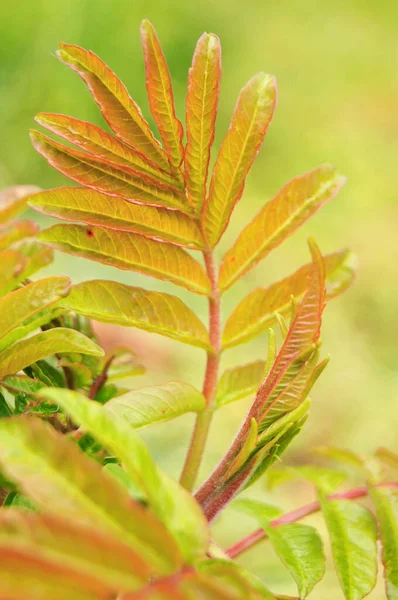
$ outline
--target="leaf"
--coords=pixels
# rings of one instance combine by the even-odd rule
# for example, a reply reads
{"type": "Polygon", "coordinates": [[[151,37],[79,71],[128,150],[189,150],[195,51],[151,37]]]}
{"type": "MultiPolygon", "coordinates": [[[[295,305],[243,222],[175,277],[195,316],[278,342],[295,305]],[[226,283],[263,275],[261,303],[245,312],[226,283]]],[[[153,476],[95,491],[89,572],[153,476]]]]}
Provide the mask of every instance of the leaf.
{"type": "Polygon", "coordinates": [[[83,222],[90,225],[96,225],[115,230],[137,233],[150,238],[164,241],[194,249],[203,249],[204,242],[198,226],[192,219],[177,211],[146,205],[133,204],[119,197],[111,197],[91,189],[83,188],[60,188],[37,194],[29,199],[29,204],[41,213],[69,221],[83,222]]]}
{"type": "Polygon", "coordinates": [[[190,560],[205,553],[208,545],[208,533],[206,521],[199,506],[187,491],[161,471],[151,457],[143,441],[126,422],[117,415],[109,412],[99,403],[90,401],[81,394],[67,390],[48,389],[40,393],[46,398],[60,404],[76,423],[93,435],[100,443],[120,459],[128,474],[144,495],[154,512],[173,534],[186,559],[190,560]]]}
{"type": "Polygon", "coordinates": [[[261,411],[272,392],[288,370],[300,358],[307,352],[312,352],[320,336],[321,319],[325,300],[325,269],[322,256],[314,241],[308,240],[313,260],[313,271],[307,291],[302,300],[284,342],[271,370],[268,375],[266,380],[259,390],[256,401],[256,406],[261,411]]]}
{"type": "Polygon", "coordinates": [[[176,182],[172,175],[161,169],[154,163],[149,160],[143,155],[100,128],[87,122],[60,114],[48,113],[39,113],[35,118],[37,123],[89,153],[100,158],[102,158],[118,165],[124,165],[155,179],[171,185],[176,185],[176,182]]]}
{"type": "Polygon", "coordinates": [[[20,340],[7,349],[0,353],[0,380],[7,375],[13,375],[28,366],[47,356],[57,353],[61,353],[76,352],[84,354],[91,354],[97,356],[103,355],[103,351],[98,345],[82,334],[74,330],[63,328],[56,328],[32,336],[24,340],[20,340]]]}
{"type": "Polygon", "coordinates": [[[172,295],[125,285],[120,283],[103,280],[94,280],[81,283],[72,287],[70,295],[63,302],[63,306],[69,309],[85,315],[95,320],[133,327],[160,334],[207,350],[211,349],[208,334],[204,325],[192,311],[178,298],[172,295]]]}
{"type": "Polygon", "coordinates": [[[34,395],[42,388],[46,386],[40,380],[23,375],[16,375],[14,376],[8,376],[2,380],[1,385],[13,394],[18,393],[22,393],[28,395],[34,395]]]}
{"type": "Polygon", "coordinates": [[[221,47],[218,37],[213,34],[204,33],[200,38],[197,44],[189,72],[186,105],[186,123],[187,141],[184,158],[185,168],[185,183],[188,200],[200,213],[206,194],[206,186],[210,157],[210,152],[214,139],[216,118],[221,77],[221,47]]]}
{"type": "Polygon", "coordinates": [[[125,378],[133,377],[144,374],[146,371],[145,367],[137,362],[137,356],[130,348],[121,346],[112,349],[110,353],[102,359],[102,369],[110,359],[110,363],[107,372],[107,382],[118,381],[125,378]]]}
{"type": "Polygon", "coordinates": [[[51,277],[31,283],[9,294],[0,299],[0,314],[2,314],[2,320],[0,324],[0,351],[7,346],[7,342],[11,333],[13,336],[12,342],[24,336],[24,332],[27,323],[36,315],[42,311],[51,307],[61,299],[68,294],[70,287],[70,280],[66,277],[51,277]],[[17,329],[22,330],[21,335],[15,338],[15,333],[17,329]]]}
{"type": "Polygon", "coordinates": [[[5,189],[0,192],[0,224],[3,224],[12,219],[26,208],[26,201],[28,196],[40,190],[37,186],[31,185],[17,185],[5,189]]]}
{"type": "Polygon", "coordinates": [[[39,239],[54,248],[126,270],[141,272],[146,275],[167,280],[186,288],[196,293],[207,295],[210,291],[210,282],[202,266],[184,250],[173,245],[157,242],[132,233],[115,231],[101,227],[87,227],[76,225],[56,225],[39,233],[39,239]]]}
{"type": "Polygon", "coordinates": [[[281,512],[258,501],[252,500],[241,500],[233,503],[235,507],[256,518],[260,526],[267,534],[277,555],[286,566],[296,582],[300,598],[306,598],[314,587],[323,577],[325,570],[325,561],[321,539],[317,531],[312,527],[301,524],[289,524],[273,525],[273,520],[281,516],[281,512]]]}
{"type": "Polygon", "coordinates": [[[0,461],[5,473],[18,484],[22,492],[35,502],[38,508],[46,511],[50,515],[58,516],[77,524],[94,526],[97,531],[109,534],[128,545],[153,567],[153,572],[158,574],[169,573],[180,565],[180,557],[174,541],[161,524],[146,510],[138,503],[134,502],[116,481],[107,475],[97,463],[84,455],[76,445],[65,437],[59,434],[50,426],[39,419],[21,416],[2,420],[0,424],[0,461]]]}
{"type": "MultiPolygon", "coordinates": [[[[286,316],[290,309],[290,303],[292,295],[297,299],[301,299],[307,288],[312,266],[311,264],[307,264],[288,277],[266,288],[257,288],[246,297],[231,314],[226,323],[223,334],[223,347],[227,348],[248,341],[274,324],[276,320],[276,312],[286,316]]],[[[352,283],[355,272],[355,257],[350,251],[344,250],[324,256],[326,275],[326,298],[331,299],[343,292],[352,283]]]]}
{"type": "Polygon", "coordinates": [[[22,273],[18,277],[18,282],[23,281],[30,277],[38,271],[51,263],[53,259],[53,251],[38,242],[34,239],[26,239],[13,244],[13,248],[17,250],[23,257],[26,257],[27,261],[22,273]]]}
{"type": "Polygon", "coordinates": [[[255,393],[265,376],[265,362],[260,360],[249,364],[228,369],[223,373],[218,382],[216,396],[216,402],[217,406],[222,406],[238,400],[255,393]]]}
{"type": "Polygon", "coordinates": [[[210,188],[209,196],[204,205],[203,224],[206,239],[212,247],[216,245],[227,226],[234,207],[242,195],[247,174],[259,150],[273,115],[276,101],[276,85],[274,77],[259,72],[248,82],[241,92],[233,113],[230,126],[219,152],[213,172],[210,188]]]}
{"type": "Polygon", "coordinates": [[[0,595],[1,600],[53,600],[105,600],[109,600],[109,588],[104,586],[92,575],[81,575],[61,565],[55,565],[50,561],[38,558],[34,555],[29,555],[21,549],[9,549],[0,547],[0,577],[2,585],[0,595]]]}
{"type": "Polygon", "coordinates": [[[150,177],[138,172],[127,166],[119,165],[83,152],[67,147],[32,129],[30,136],[32,143],[37,152],[45,158],[50,165],[69,178],[85,186],[110,195],[124,198],[135,203],[166,207],[180,210],[188,215],[192,212],[189,205],[185,202],[181,191],[167,184],[161,183],[150,177]]]}
{"type": "Polygon", "coordinates": [[[182,143],[183,133],[182,125],[176,116],[170,75],[164,55],[159,41],[153,26],[148,20],[143,20],[141,26],[141,39],[144,53],[147,89],[150,108],[165,147],[172,170],[177,173],[183,159],[183,147],[182,143]]]}
{"type": "Polygon", "coordinates": [[[329,533],[336,570],[344,593],[347,600],[360,600],[371,592],[376,582],[377,570],[377,534],[374,519],[370,512],[362,506],[348,500],[328,500],[320,493],[320,499],[323,513],[329,533]]]}
{"type": "Polygon", "coordinates": [[[7,250],[0,252],[0,261],[2,267],[0,273],[0,297],[18,286],[17,278],[21,275],[27,263],[27,259],[18,252],[14,250],[7,250]]]}
{"type": "Polygon", "coordinates": [[[0,227],[0,250],[4,250],[10,247],[13,243],[25,238],[36,235],[40,228],[33,222],[26,220],[22,221],[15,221],[11,223],[4,226],[0,227]]]}
{"type": "Polygon", "coordinates": [[[0,512],[0,547],[5,547],[10,550],[23,550],[26,555],[50,562],[56,566],[62,566],[81,576],[92,576],[103,586],[117,592],[129,592],[144,584],[151,575],[151,566],[128,546],[103,533],[57,517],[12,509],[0,512]]]}
{"type": "Polygon", "coordinates": [[[357,454],[350,450],[343,448],[336,447],[329,445],[325,446],[320,446],[314,449],[317,454],[330,460],[352,468],[359,473],[364,473],[364,462],[357,454]]]}
{"type": "Polygon", "coordinates": [[[207,404],[203,395],[188,383],[173,381],[165,384],[133,390],[109,401],[104,409],[112,415],[116,414],[134,428],[138,429],[169,420],[189,412],[201,413],[207,404]]]}
{"type": "Polygon", "coordinates": [[[339,175],[331,165],[326,164],[292,180],[282,188],[273,200],[267,203],[248,226],[243,229],[234,245],[224,256],[220,269],[220,289],[225,290],[250,269],[263,259],[277,246],[300,226],[325,203],[335,196],[345,182],[345,178],[339,175]]]}
{"type": "Polygon", "coordinates": [[[382,547],[382,559],[384,567],[384,576],[387,596],[389,600],[398,600],[398,496],[394,491],[387,488],[377,487],[370,487],[370,494],[376,510],[382,547]]]}
{"type": "Polygon", "coordinates": [[[395,469],[398,469],[398,454],[397,454],[386,448],[382,447],[381,447],[377,449],[375,453],[376,457],[386,464],[395,469]]]}
{"type": "Polygon", "coordinates": [[[159,143],[153,136],[139,108],[129,95],[127,89],[106,64],[92,52],[77,46],[61,43],[58,55],[62,62],[78,73],[89,88],[105,119],[118,137],[132,146],[161,167],[167,169],[168,163],[166,155],[159,143]]]}
{"type": "MultiPolygon", "coordinates": [[[[274,596],[266,587],[262,581],[252,573],[230,560],[216,559],[211,559],[200,562],[198,566],[200,572],[216,577],[239,588],[244,585],[245,582],[252,584],[251,585],[258,594],[254,596],[248,596],[259,600],[275,600],[274,596]]],[[[247,598],[247,595],[251,591],[242,589],[242,592],[246,594],[244,597],[247,598]]]]}

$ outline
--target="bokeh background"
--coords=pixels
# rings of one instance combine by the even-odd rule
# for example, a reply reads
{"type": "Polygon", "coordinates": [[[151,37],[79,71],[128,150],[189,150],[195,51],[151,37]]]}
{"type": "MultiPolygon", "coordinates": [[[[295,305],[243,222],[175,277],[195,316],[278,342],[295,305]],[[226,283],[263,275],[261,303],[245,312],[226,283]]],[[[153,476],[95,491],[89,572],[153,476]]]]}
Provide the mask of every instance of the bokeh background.
{"type": "MultiPolygon", "coordinates": [[[[276,75],[280,91],[277,112],[263,148],[251,172],[246,189],[219,250],[221,256],[241,228],[288,179],[328,160],[349,178],[345,189],[298,233],[275,252],[225,296],[225,315],[251,289],[287,275],[308,259],[306,236],[313,235],[325,253],[348,245],[358,256],[360,266],[356,283],[345,296],[332,302],[325,314],[323,336],[325,353],[331,353],[331,363],[314,391],[311,418],[285,459],[294,464],[312,460],[314,447],[327,443],[346,447],[368,456],[381,444],[397,449],[398,335],[398,189],[396,183],[398,148],[398,35],[398,3],[393,0],[308,1],[212,0],[151,0],[20,0],[0,3],[0,188],[16,184],[36,184],[47,189],[67,182],[31,149],[28,132],[38,111],[60,112],[101,124],[100,113],[79,78],[56,60],[55,51],[60,41],[79,44],[96,52],[117,72],[150,121],[145,91],[143,63],[139,42],[139,23],[145,16],[153,22],[163,43],[174,81],[178,117],[183,121],[187,74],[195,43],[203,30],[218,33],[223,45],[223,77],[215,149],[223,138],[239,90],[254,73],[261,70],[276,75]]],[[[150,370],[143,380],[131,382],[135,386],[181,377],[200,385],[204,364],[202,352],[159,337],[116,328],[98,328],[107,346],[122,342],[132,345],[150,370]]],[[[71,275],[74,282],[99,276],[177,293],[206,319],[206,302],[161,283],[60,254],[48,272],[71,275]]],[[[152,451],[164,467],[177,476],[192,427],[193,420],[189,417],[144,434],[152,451]]],[[[254,569],[274,590],[293,594],[295,588],[288,574],[265,543],[242,557],[241,563],[254,569]]],[[[205,476],[228,444],[245,410],[245,402],[224,409],[215,421],[201,477],[205,476]]],[[[215,526],[217,540],[226,546],[255,525],[231,510],[215,526]]],[[[225,366],[265,356],[266,338],[262,337],[225,355],[225,366]]],[[[261,482],[252,493],[287,509],[308,496],[305,490],[269,493],[261,482]]],[[[311,596],[314,600],[343,598],[331,571],[311,596]]],[[[382,597],[380,586],[369,596],[374,600],[382,597]]]]}

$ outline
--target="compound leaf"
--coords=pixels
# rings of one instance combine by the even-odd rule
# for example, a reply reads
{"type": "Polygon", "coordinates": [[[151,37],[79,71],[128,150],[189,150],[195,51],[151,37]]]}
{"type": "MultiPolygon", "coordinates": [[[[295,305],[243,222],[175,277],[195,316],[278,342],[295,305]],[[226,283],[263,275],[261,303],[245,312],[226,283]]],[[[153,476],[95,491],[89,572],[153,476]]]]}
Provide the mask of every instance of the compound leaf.
{"type": "Polygon", "coordinates": [[[39,233],[39,239],[53,247],[69,253],[74,254],[126,270],[137,271],[150,276],[170,281],[199,294],[207,295],[210,291],[210,282],[202,266],[183,249],[173,245],[152,240],[136,234],[118,231],[95,226],[84,226],[72,225],[55,225],[39,233]]]}
{"type": "Polygon", "coordinates": [[[234,245],[225,255],[220,268],[220,287],[224,290],[231,286],[235,281],[268,255],[270,251],[278,245],[292,233],[320,208],[323,204],[335,196],[346,180],[330,165],[323,165],[301,176],[295,178],[283,187],[274,199],[266,204],[250,224],[242,231],[234,245]]]}
{"type": "Polygon", "coordinates": [[[261,73],[253,77],[246,85],[241,92],[233,113],[230,126],[217,157],[211,181],[209,196],[204,206],[203,217],[203,226],[206,238],[211,247],[216,245],[227,226],[234,207],[242,195],[247,174],[259,150],[273,115],[276,101],[276,86],[274,78],[268,75],[261,73]]]}
{"type": "Polygon", "coordinates": [[[206,187],[211,147],[214,141],[215,125],[221,77],[221,47],[218,37],[213,34],[204,33],[198,41],[189,73],[186,106],[186,123],[187,141],[184,158],[185,168],[185,183],[188,199],[197,211],[201,210],[206,194],[206,187]]]}

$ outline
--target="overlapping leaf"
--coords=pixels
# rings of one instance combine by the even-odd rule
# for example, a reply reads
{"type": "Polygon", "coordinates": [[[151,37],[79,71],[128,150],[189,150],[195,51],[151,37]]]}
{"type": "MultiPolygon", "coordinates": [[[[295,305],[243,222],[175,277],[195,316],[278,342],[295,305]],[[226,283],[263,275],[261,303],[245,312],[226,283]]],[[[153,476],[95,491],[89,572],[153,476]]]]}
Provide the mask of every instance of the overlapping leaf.
{"type": "Polygon", "coordinates": [[[101,532],[83,527],[71,520],[66,521],[59,517],[12,509],[0,512],[0,548],[22,550],[27,556],[31,556],[63,566],[78,574],[86,576],[92,575],[100,583],[114,592],[130,592],[145,584],[151,573],[151,565],[141,558],[132,548],[101,532]]]}
{"type": "Polygon", "coordinates": [[[371,592],[376,582],[377,570],[377,533],[375,524],[372,514],[364,507],[356,503],[346,500],[327,500],[321,492],[320,497],[323,513],[329,533],[336,570],[344,593],[347,600],[360,600],[371,592]]]}
{"type": "Polygon", "coordinates": [[[0,224],[4,224],[12,219],[21,212],[25,211],[27,197],[30,195],[39,191],[38,186],[28,185],[19,185],[2,190],[0,193],[0,224]]]}
{"type": "Polygon", "coordinates": [[[182,143],[183,133],[183,128],[175,113],[174,99],[170,75],[162,49],[153,26],[148,20],[144,20],[141,25],[141,37],[144,53],[148,97],[151,111],[158,128],[166,150],[171,169],[177,174],[183,159],[183,147],[182,143]]]}
{"type": "Polygon", "coordinates": [[[382,547],[382,557],[384,568],[384,577],[387,596],[389,600],[398,600],[398,497],[397,493],[386,488],[378,487],[372,487],[370,491],[371,497],[376,509],[376,513],[379,525],[379,530],[382,547]]]}
{"type": "Polygon", "coordinates": [[[161,167],[168,169],[167,157],[160,145],[150,132],[148,124],[143,117],[139,108],[129,95],[127,89],[108,66],[97,56],[93,53],[75,45],[61,44],[58,54],[61,60],[79,74],[89,88],[105,119],[117,136],[135,148],[161,167]]]}
{"type": "Polygon", "coordinates": [[[143,559],[150,561],[154,573],[166,574],[171,572],[181,564],[181,557],[172,538],[161,524],[144,508],[138,503],[132,501],[122,487],[103,471],[99,464],[85,456],[74,443],[61,435],[41,420],[25,417],[3,419],[0,423],[0,462],[4,471],[38,507],[44,509],[47,513],[69,519],[73,522],[96,527],[98,531],[107,532],[125,543],[140,554],[143,559]]]}
{"type": "Polygon", "coordinates": [[[212,247],[216,245],[228,224],[230,216],[236,203],[242,195],[247,174],[259,150],[272,117],[276,101],[276,85],[273,77],[260,73],[252,78],[242,90],[236,104],[229,129],[218,154],[212,177],[209,196],[204,206],[203,223],[206,238],[212,247]]]}
{"type": "Polygon", "coordinates": [[[249,364],[228,369],[223,373],[218,383],[216,394],[216,402],[217,406],[222,406],[230,403],[255,393],[265,376],[265,371],[266,363],[260,360],[249,364]]]}
{"type": "Polygon", "coordinates": [[[38,327],[34,319],[35,315],[40,317],[38,322],[42,324],[46,322],[46,318],[51,318],[51,313],[42,311],[48,309],[62,298],[68,294],[70,287],[70,280],[65,277],[51,277],[31,283],[24,287],[0,299],[0,313],[2,317],[0,324],[0,351],[10,344],[28,333],[38,327]]]}
{"type": "Polygon", "coordinates": [[[118,197],[112,197],[87,188],[59,188],[34,195],[29,200],[29,204],[37,210],[48,215],[69,221],[82,222],[92,225],[96,225],[115,230],[137,233],[150,238],[165,241],[193,249],[202,249],[205,245],[198,224],[181,212],[154,206],[135,204],[118,197]]]}
{"type": "Polygon", "coordinates": [[[65,307],[99,321],[116,323],[121,325],[135,327],[176,339],[182,342],[201,347],[205,349],[210,349],[210,344],[206,328],[194,313],[177,297],[169,294],[146,290],[141,288],[129,286],[120,283],[102,280],[93,280],[73,286],[70,295],[61,303],[65,307]]]}
{"type": "Polygon", "coordinates": [[[15,250],[7,250],[0,252],[1,269],[0,276],[0,295],[4,295],[16,287],[15,281],[22,273],[28,261],[25,257],[15,250]]]}
{"type": "MultiPolygon", "coordinates": [[[[264,331],[276,322],[275,312],[284,315],[291,310],[291,297],[298,299],[302,297],[306,290],[312,266],[309,264],[302,267],[292,275],[266,288],[257,288],[246,297],[231,314],[226,323],[223,334],[223,343],[224,349],[247,341],[264,331]]],[[[352,282],[355,275],[356,261],[355,256],[349,251],[343,250],[324,256],[326,276],[326,299],[332,299],[347,289],[352,282]]]]}
{"type": "Polygon", "coordinates": [[[200,392],[188,383],[171,381],[165,384],[134,390],[121,395],[109,401],[105,407],[106,411],[117,415],[131,425],[134,429],[138,429],[169,420],[189,412],[202,412],[206,405],[206,400],[200,392]]]}
{"type": "Polygon", "coordinates": [[[151,457],[144,443],[129,424],[117,414],[113,414],[106,410],[104,406],[89,400],[82,395],[68,390],[57,390],[50,388],[40,393],[46,398],[58,403],[73,419],[120,459],[128,474],[136,485],[142,492],[155,513],[174,535],[185,557],[191,559],[205,553],[208,542],[208,534],[205,520],[199,507],[189,494],[173,480],[161,471],[151,457]]]}
{"type": "Polygon", "coordinates": [[[21,221],[16,221],[4,226],[0,227],[0,250],[6,249],[14,243],[20,240],[33,236],[37,233],[39,229],[37,225],[33,222],[26,220],[21,221]]]}
{"type": "Polygon", "coordinates": [[[60,114],[48,113],[39,113],[34,119],[42,126],[62,137],[73,144],[95,156],[102,158],[117,165],[124,165],[153,178],[153,179],[176,186],[176,182],[172,175],[163,170],[149,160],[143,155],[122,142],[118,139],[93,124],[60,114]]]}
{"type": "Polygon", "coordinates": [[[116,164],[99,157],[67,147],[36,131],[32,130],[31,135],[32,144],[39,153],[46,158],[50,165],[71,179],[81,184],[113,196],[119,196],[134,202],[166,207],[173,209],[178,209],[185,213],[190,214],[191,210],[185,201],[182,192],[175,187],[157,181],[126,166],[116,164]]]}
{"type": "Polygon", "coordinates": [[[208,294],[210,290],[210,282],[202,266],[184,250],[174,245],[162,243],[131,233],[118,231],[95,226],[86,227],[77,225],[56,225],[40,233],[39,239],[52,247],[126,270],[137,271],[150,276],[167,280],[200,294],[208,294]]]}
{"type": "Polygon", "coordinates": [[[187,141],[184,158],[185,168],[185,183],[188,200],[194,205],[197,211],[201,210],[206,194],[206,185],[210,156],[210,151],[213,144],[221,75],[221,47],[218,37],[213,34],[204,33],[198,41],[189,73],[186,106],[186,127],[187,141]]]}
{"type": "Polygon", "coordinates": [[[103,350],[91,340],[79,332],[70,329],[62,328],[56,328],[35,335],[30,337],[25,340],[20,340],[7,349],[0,353],[0,380],[7,375],[13,375],[28,366],[47,356],[58,353],[74,353],[74,352],[99,356],[103,355],[103,350]]]}
{"type": "Polygon", "coordinates": [[[256,518],[260,525],[265,531],[279,557],[289,570],[296,582],[300,598],[306,598],[316,584],[322,579],[325,569],[325,560],[321,540],[317,531],[312,527],[300,524],[273,525],[273,521],[283,513],[258,501],[242,499],[235,502],[234,507],[256,518]]]}
{"type": "Polygon", "coordinates": [[[261,260],[311,216],[326,202],[335,196],[346,180],[330,165],[323,165],[301,176],[297,177],[284,186],[273,200],[266,204],[250,224],[240,234],[232,249],[228,251],[223,260],[220,270],[220,287],[225,290],[261,260]]]}

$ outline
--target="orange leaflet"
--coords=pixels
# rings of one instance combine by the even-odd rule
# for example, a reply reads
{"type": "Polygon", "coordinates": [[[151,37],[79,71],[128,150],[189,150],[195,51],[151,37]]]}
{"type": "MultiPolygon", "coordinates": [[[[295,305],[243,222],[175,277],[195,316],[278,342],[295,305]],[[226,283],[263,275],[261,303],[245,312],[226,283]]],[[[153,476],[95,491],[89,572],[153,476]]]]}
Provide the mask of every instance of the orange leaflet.
{"type": "Polygon", "coordinates": [[[184,159],[185,165],[185,182],[188,199],[197,210],[201,210],[206,194],[206,185],[211,147],[213,143],[221,77],[221,47],[217,35],[204,33],[198,41],[189,73],[186,107],[186,122],[187,142],[184,159]]]}
{"type": "Polygon", "coordinates": [[[9,247],[14,243],[18,241],[35,235],[39,230],[39,226],[31,221],[25,220],[15,221],[8,224],[0,227],[0,250],[3,250],[9,247]]]}
{"type": "Polygon", "coordinates": [[[150,108],[167,152],[170,165],[175,173],[178,173],[183,157],[183,147],[182,143],[183,133],[182,125],[176,116],[170,75],[162,49],[152,24],[145,19],[141,25],[141,38],[144,52],[146,75],[146,81],[150,108]]]}
{"type": "Polygon", "coordinates": [[[161,181],[176,186],[176,182],[172,175],[159,167],[142,154],[100,128],[87,122],[77,119],[59,114],[45,113],[40,113],[34,118],[39,124],[74,144],[80,148],[98,157],[103,158],[117,164],[127,166],[161,181]]]}
{"type": "Polygon", "coordinates": [[[202,266],[191,255],[181,248],[170,244],[155,241],[136,234],[118,231],[95,226],[63,225],[56,225],[39,233],[39,239],[52,247],[126,270],[137,271],[149,276],[170,281],[199,294],[209,295],[211,289],[210,282],[202,266]]]}
{"type": "Polygon", "coordinates": [[[241,92],[234,110],[229,129],[218,154],[212,177],[209,196],[204,206],[203,215],[203,226],[207,240],[212,247],[216,245],[227,226],[234,207],[242,195],[247,174],[260,148],[267,130],[272,118],[276,102],[276,86],[275,79],[268,75],[261,73],[253,77],[246,85],[241,92]]]}
{"type": "Polygon", "coordinates": [[[227,253],[224,258],[220,270],[220,287],[225,290],[257,263],[268,255],[267,254],[291,234],[319,209],[323,204],[334,197],[345,182],[345,178],[339,175],[333,166],[326,164],[314,169],[303,175],[293,179],[282,188],[273,200],[266,204],[249,225],[242,231],[234,245],[227,253]]]}
{"type": "Polygon", "coordinates": [[[175,210],[128,202],[122,198],[109,196],[88,188],[70,188],[64,187],[36,194],[29,199],[29,204],[40,212],[55,217],[66,220],[101,226],[112,229],[137,233],[153,239],[165,241],[193,249],[203,249],[204,243],[200,230],[196,222],[180,212],[175,210]]]}
{"type": "Polygon", "coordinates": [[[168,163],[166,155],[159,143],[152,134],[146,121],[143,117],[140,109],[130,96],[125,86],[105,63],[92,52],[75,45],[60,44],[59,57],[64,63],[78,73],[89,88],[105,119],[115,134],[161,167],[167,169],[168,163]]]}
{"type": "Polygon", "coordinates": [[[322,313],[324,308],[325,296],[325,265],[321,254],[315,243],[310,239],[309,243],[313,262],[313,270],[308,289],[298,309],[295,317],[289,329],[283,345],[265,382],[259,390],[254,406],[256,412],[261,409],[278,383],[295,361],[314,345],[319,340],[322,313]]]}
{"type": "Polygon", "coordinates": [[[45,157],[52,166],[68,177],[84,185],[113,196],[120,196],[137,203],[146,203],[156,206],[165,206],[172,209],[178,209],[185,213],[189,212],[189,207],[185,201],[182,192],[175,188],[152,179],[126,166],[119,165],[83,152],[75,150],[58,143],[39,132],[31,131],[32,142],[36,150],[45,157]]]}
{"type": "MultiPolygon", "coordinates": [[[[312,264],[307,264],[288,277],[265,288],[257,288],[246,297],[236,308],[227,320],[223,334],[223,347],[227,348],[247,341],[259,334],[275,323],[276,319],[275,312],[284,315],[291,310],[291,298],[300,299],[305,293],[312,270],[312,264]]],[[[343,250],[324,256],[326,275],[326,298],[331,299],[345,291],[352,282],[355,276],[356,260],[354,255],[348,250],[343,250]]]]}

